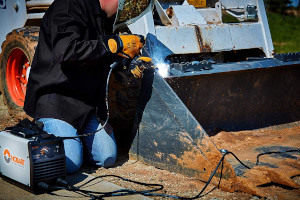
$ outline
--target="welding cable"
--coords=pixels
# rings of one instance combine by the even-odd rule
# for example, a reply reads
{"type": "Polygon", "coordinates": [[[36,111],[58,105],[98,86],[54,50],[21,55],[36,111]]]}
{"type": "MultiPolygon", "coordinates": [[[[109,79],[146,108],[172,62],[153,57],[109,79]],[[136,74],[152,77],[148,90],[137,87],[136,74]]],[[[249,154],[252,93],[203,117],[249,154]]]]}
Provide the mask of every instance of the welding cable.
{"type": "MultiPolygon", "coordinates": [[[[154,187],[153,189],[145,191],[136,191],[128,189],[122,189],[111,192],[104,192],[106,193],[96,192],[102,194],[106,194],[120,192],[140,193],[143,192],[152,192],[160,190],[161,190],[165,187],[163,185],[159,184],[145,183],[128,179],[125,178],[120,176],[114,175],[101,175],[103,176],[98,176],[92,179],[77,187],[75,188],[79,189],[84,186],[93,181],[100,178],[111,177],[119,178],[120,179],[124,181],[131,182],[136,184],[145,186],[150,187],[154,187]]],[[[85,191],[83,190],[82,190],[80,191],[85,191]]]]}
{"type": "MultiPolygon", "coordinates": [[[[258,167],[260,160],[259,162],[259,157],[263,155],[272,154],[288,153],[291,152],[300,152],[300,149],[291,149],[293,150],[279,151],[273,151],[261,153],[257,155],[256,167],[257,165],[258,167]]],[[[227,151],[227,154],[229,154],[233,155],[240,164],[249,169],[251,169],[251,167],[250,167],[245,164],[232,152],[225,150],[221,149],[221,153],[223,151],[227,151]]]]}
{"type": "MultiPolygon", "coordinates": [[[[139,194],[147,196],[156,196],[172,198],[177,199],[195,199],[200,198],[206,195],[215,189],[216,187],[211,190],[205,194],[202,195],[202,194],[210,183],[216,172],[220,166],[222,163],[222,166],[226,155],[230,154],[234,156],[237,161],[247,169],[251,169],[251,168],[242,162],[234,153],[227,150],[221,149],[220,150],[223,155],[217,165],[215,169],[211,174],[208,180],[205,185],[200,192],[196,196],[192,197],[184,197],[172,195],[156,193],[152,193],[155,191],[162,190],[163,186],[159,184],[151,184],[139,182],[127,179],[119,176],[113,175],[106,175],[100,176],[90,180],[82,185],[78,187],[73,187],[73,190],[71,189],[69,190],[73,191],[78,191],[90,196],[91,198],[96,199],[102,199],[105,197],[113,197],[137,194],[139,194]],[[160,188],[152,189],[154,190],[143,191],[139,191],[127,189],[123,189],[117,190],[110,192],[97,192],[79,189],[97,178],[110,177],[108,176],[117,177],[124,180],[124,181],[128,181],[146,186],[160,186],[160,188]],[[94,195],[96,194],[102,194],[100,195],[94,195]]],[[[298,152],[300,152],[300,150],[286,150],[288,151],[267,152],[259,154],[258,153],[257,160],[257,164],[255,165],[258,165],[259,160],[258,160],[260,156],[268,154],[277,153],[298,152]]],[[[222,174],[220,177],[219,184],[217,185],[220,185],[221,179],[222,174]]]]}
{"type": "MultiPolygon", "coordinates": [[[[200,198],[206,195],[215,189],[216,188],[214,188],[205,194],[202,194],[210,183],[212,179],[215,175],[217,171],[221,164],[223,164],[224,159],[227,154],[234,154],[226,150],[221,150],[222,154],[223,154],[215,169],[211,174],[208,180],[205,185],[200,192],[196,196],[192,197],[184,197],[172,195],[156,193],[153,192],[161,190],[164,188],[163,185],[159,184],[154,184],[144,183],[128,179],[115,175],[104,175],[96,177],[88,181],[81,185],[76,187],[69,185],[66,181],[62,179],[57,179],[57,183],[64,186],[65,187],[58,187],[56,188],[64,189],[75,192],[80,192],[85,194],[89,196],[93,199],[102,199],[106,197],[110,197],[125,196],[130,195],[139,194],[147,196],[156,196],[172,198],[177,199],[195,199],[200,198]],[[129,182],[150,187],[158,187],[151,190],[139,191],[127,189],[122,189],[109,192],[100,192],[92,191],[81,189],[82,187],[95,180],[99,178],[103,178],[106,177],[116,177],[129,182]]],[[[220,184],[221,178],[220,176],[219,184],[220,184]]]]}
{"type": "Polygon", "coordinates": [[[116,175],[100,175],[102,176],[98,176],[90,180],[79,186],[78,187],[78,188],[82,187],[95,180],[101,178],[109,177],[113,177],[121,179],[124,181],[130,182],[141,185],[148,186],[146,187],[158,187],[158,189],[156,188],[155,191],[157,190],[159,190],[163,189],[163,185],[159,184],[144,183],[142,182],[132,180],[116,175]]]}
{"type": "Polygon", "coordinates": [[[263,155],[272,154],[288,153],[291,152],[300,152],[300,149],[295,150],[294,148],[293,150],[279,151],[273,151],[261,153],[257,155],[256,167],[257,166],[259,165],[259,157],[263,155]]]}
{"type": "MultiPolygon", "coordinates": [[[[249,169],[251,169],[251,167],[250,167],[245,164],[232,152],[228,151],[228,155],[229,154],[233,155],[240,164],[249,169]]],[[[227,150],[226,149],[226,151],[227,151],[227,150]]]]}
{"type": "MultiPolygon", "coordinates": [[[[202,197],[213,191],[216,187],[211,190],[205,194],[202,194],[208,186],[215,175],[217,171],[222,163],[222,171],[223,169],[223,162],[226,155],[231,154],[245,167],[249,169],[251,168],[246,165],[233,153],[227,150],[221,149],[222,156],[215,169],[214,169],[205,185],[202,189],[196,196],[192,197],[185,197],[165,194],[155,193],[154,192],[161,190],[165,187],[160,184],[152,184],[140,182],[124,178],[120,176],[114,175],[104,175],[96,177],[88,181],[81,185],[76,187],[68,184],[65,180],[61,178],[57,179],[57,184],[61,185],[64,187],[54,186],[50,186],[44,183],[39,183],[39,187],[47,190],[52,189],[64,189],[69,191],[78,192],[82,195],[86,195],[94,199],[102,199],[106,197],[114,197],[132,195],[136,194],[140,194],[146,196],[156,196],[172,198],[177,199],[197,199],[202,197]],[[129,182],[149,187],[158,187],[151,190],[138,191],[129,189],[121,189],[109,192],[100,192],[81,189],[84,186],[99,178],[104,178],[106,177],[115,177],[123,180],[129,182]]],[[[219,186],[222,178],[222,172],[219,181],[219,186]]]]}
{"type": "Polygon", "coordinates": [[[79,191],[73,190],[69,187],[65,187],[65,186],[63,187],[54,185],[50,185],[44,182],[38,182],[37,185],[38,188],[45,191],[51,192],[57,190],[66,190],[74,192],[86,197],[91,197],[94,195],[90,194],[86,194],[79,191]]]}
{"type": "Polygon", "coordinates": [[[47,184],[43,183],[41,185],[43,189],[64,189],[69,191],[78,192],[82,193],[89,196],[94,199],[101,199],[105,197],[121,196],[139,194],[153,192],[164,189],[164,186],[160,184],[157,184],[145,183],[132,180],[119,176],[115,175],[101,175],[103,176],[98,176],[88,181],[81,185],[76,187],[68,184],[66,180],[59,178],[57,179],[56,183],[63,186],[64,187],[56,186],[47,186],[47,184]],[[139,191],[128,189],[121,189],[109,192],[100,192],[81,189],[82,187],[95,180],[100,178],[104,178],[107,177],[115,177],[123,180],[124,181],[131,182],[136,184],[145,186],[154,188],[152,190],[139,191]],[[101,195],[96,195],[94,194],[99,194],[101,195]]]}
{"type": "Polygon", "coordinates": [[[59,178],[57,180],[57,184],[61,185],[63,186],[51,186],[43,182],[38,183],[38,187],[45,190],[54,190],[63,189],[74,192],[78,192],[82,195],[88,196],[92,198],[93,199],[102,199],[106,197],[112,197],[125,196],[130,195],[139,194],[147,196],[156,196],[167,197],[177,199],[195,199],[200,198],[206,195],[210,192],[214,190],[215,188],[203,195],[202,194],[210,183],[216,172],[220,166],[221,163],[223,163],[225,156],[230,152],[226,151],[221,158],[218,164],[215,169],[211,174],[209,179],[198,195],[197,195],[193,197],[184,197],[166,194],[152,193],[161,190],[165,187],[164,186],[160,184],[152,184],[140,182],[128,179],[125,178],[120,176],[114,175],[104,175],[96,177],[88,181],[81,185],[76,187],[68,184],[66,180],[59,178]],[[149,187],[157,187],[150,190],[139,191],[127,189],[121,189],[109,192],[100,192],[81,189],[82,187],[95,180],[100,178],[104,178],[107,177],[114,177],[119,178],[125,181],[149,187]]]}
{"type": "Polygon", "coordinates": [[[109,82],[111,75],[112,71],[115,67],[116,66],[116,62],[112,64],[114,66],[112,67],[111,67],[107,77],[106,86],[106,94],[105,99],[107,114],[105,122],[102,126],[102,127],[93,132],[88,133],[79,135],[74,137],[60,137],[56,136],[57,139],[65,140],[66,139],[75,139],[77,138],[89,136],[94,134],[105,128],[106,124],[107,125],[109,118],[109,112],[108,95],[108,88],[109,82]]]}
{"type": "Polygon", "coordinates": [[[38,182],[37,185],[37,187],[43,190],[50,191],[58,190],[63,189],[65,189],[65,187],[62,187],[50,185],[44,182],[38,182]]]}
{"type": "Polygon", "coordinates": [[[147,196],[156,196],[167,197],[177,199],[195,199],[200,198],[206,195],[210,192],[212,191],[212,190],[207,193],[203,195],[202,194],[210,183],[212,179],[217,171],[221,163],[223,163],[225,156],[229,153],[227,150],[224,152],[222,152],[223,154],[215,169],[211,174],[208,180],[205,185],[202,189],[196,196],[192,197],[184,197],[172,195],[165,194],[153,193],[146,193],[142,192],[141,194],[147,196]]]}

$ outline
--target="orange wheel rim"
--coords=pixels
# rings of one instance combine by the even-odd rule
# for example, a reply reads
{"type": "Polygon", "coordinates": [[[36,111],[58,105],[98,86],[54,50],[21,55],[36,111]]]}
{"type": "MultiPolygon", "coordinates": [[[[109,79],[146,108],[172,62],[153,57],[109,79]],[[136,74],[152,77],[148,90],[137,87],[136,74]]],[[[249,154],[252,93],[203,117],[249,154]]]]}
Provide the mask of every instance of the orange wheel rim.
{"type": "Polygon", "coordinates": [[[11,98],[15,104],[19,106],[23,106],[24,104],[25,97],[28,80],[27,73],[28,75],[27,70],[29,70],[30,65],[28,60],[26,56],[22,50],[17,48],[10,53],[10,54],[8,58],[6,70],[6,82],[8,91],[11,98]]]}

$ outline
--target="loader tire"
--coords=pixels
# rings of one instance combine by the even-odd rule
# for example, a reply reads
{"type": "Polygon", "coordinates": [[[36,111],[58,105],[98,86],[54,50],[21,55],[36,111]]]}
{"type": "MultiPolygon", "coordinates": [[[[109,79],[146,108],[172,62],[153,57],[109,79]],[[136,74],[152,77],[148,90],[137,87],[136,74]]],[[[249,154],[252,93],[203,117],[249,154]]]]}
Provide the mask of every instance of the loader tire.
{"type": "Polygon", "coordinates": [[[5,40],[2,45],[2,52],[0,56],[0,90],[3,96],[3,100],[5,104],[8,108],[9,113],[14,117],[18,119],[22,119],[28,117],[23,110],[23,107],[25,98],[27,82],[29,74],[30,68],[33,58],[38,39],[39,27],[25,27],[23,28],[15,29],[7,35],[5,40]]]}

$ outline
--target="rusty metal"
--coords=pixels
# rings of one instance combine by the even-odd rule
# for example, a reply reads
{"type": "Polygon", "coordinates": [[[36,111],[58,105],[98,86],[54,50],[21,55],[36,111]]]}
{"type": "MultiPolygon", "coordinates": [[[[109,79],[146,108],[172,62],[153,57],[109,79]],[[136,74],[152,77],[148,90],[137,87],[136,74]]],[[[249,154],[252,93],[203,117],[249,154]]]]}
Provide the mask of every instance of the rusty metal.
{"type": "Polygon", "coordinates": [[[207,44],[204,44],[203,47],[202,51],[205,52],[211,52],[211,45],[207,44]]]}
{"type": "Polygon", "coordinates": [[[203,52],[203,43],[201,35],[200,29],[196,24],[195,26],[195,30],[199,45],[200,49],[200,52],[203,52]]]}
{"type": "Polygon", "coordinates": [[[166,12],[167,16],[171,19],[172,18],[174,14],[173,9],[172,7],[171,7],[167,9],[166,12]]]}
{"type": "Polygon", "coordinates": [[[216,0],[187,0],[189,4],[194,6],[198,8],[209,7],[214,7],[216,2],[218,1],[216,0]]]}
{"type": "Polygon", "coordinates": [[[26,1],[26,6],[27,8],[42,7],[46,7],[48,8],[53,2],[53,0],[29,0],[31,1],[26,1]]]}
{"type": "Polygon", "coordinates": [[[35,10],[39,9],[44,10],[48,9],[48,7],[28,7],[27,10],[35,10]]]}

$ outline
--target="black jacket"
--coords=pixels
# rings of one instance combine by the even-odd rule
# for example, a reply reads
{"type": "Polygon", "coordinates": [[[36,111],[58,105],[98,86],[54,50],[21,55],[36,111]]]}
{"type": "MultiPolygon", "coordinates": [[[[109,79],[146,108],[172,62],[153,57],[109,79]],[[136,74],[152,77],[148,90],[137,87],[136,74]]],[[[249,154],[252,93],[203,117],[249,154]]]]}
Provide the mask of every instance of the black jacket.
{"type": "Polygon", "coordinates": [[[112,29],[113,19],[106,19],[106,14],[101,10],[99,0],[55,0],[48,10],[43,18],[40,29],[39,37],[39,41],[32,64],[27,89],[24,107],[25,112],[30,116],[36,119],[41,118],[54,118],[66,121],[80,131],[83,127],[89,115],[95,113],[97,108],[104,118],[106,111],[105,104],[105,94],[106,80],[109,69],[109,65],[113,62],[114,57],[105,47],[100,36],[112,34],[112,29]]]}

